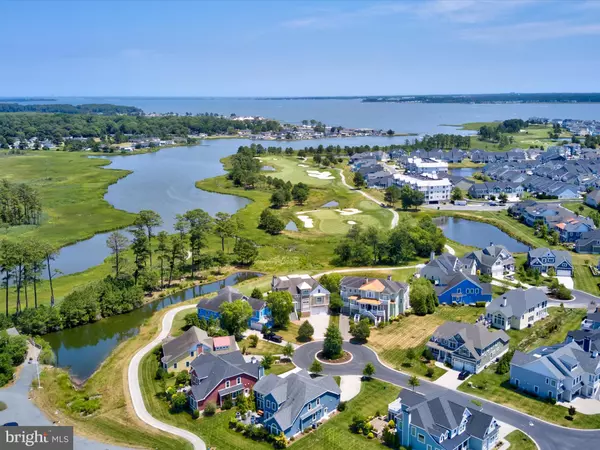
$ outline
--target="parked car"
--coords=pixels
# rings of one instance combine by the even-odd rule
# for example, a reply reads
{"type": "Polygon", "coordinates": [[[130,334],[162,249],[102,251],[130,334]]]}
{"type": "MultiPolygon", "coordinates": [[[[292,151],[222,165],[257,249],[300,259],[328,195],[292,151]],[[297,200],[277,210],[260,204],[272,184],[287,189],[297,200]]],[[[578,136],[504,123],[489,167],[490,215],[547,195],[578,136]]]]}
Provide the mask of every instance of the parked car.
{"type": "Polygon", "coordinates": [[[16,422],[10,422],[3,424],[3,426],[18,426],[20,425],[16,422]]]}
{"type": "Polygon", "coordinates": [[[496,206],[498,205],[497,202],[493,201],[490,201],[489,204],[489,206],[496,206]]]}
{"type": "Polygon", "coordinates": [[[283,337],[274,333],[275,332],[268,332],[263,335],[264,338],[273,342],[280,343],[283,341],[283,337]]]}
{"type": "Polygon", "coordinates": [[[471,373],[465,370],[464,370],[459,373],[458,378],[460,380],[464,380],[469,377],[470,374],[471,373]]]}

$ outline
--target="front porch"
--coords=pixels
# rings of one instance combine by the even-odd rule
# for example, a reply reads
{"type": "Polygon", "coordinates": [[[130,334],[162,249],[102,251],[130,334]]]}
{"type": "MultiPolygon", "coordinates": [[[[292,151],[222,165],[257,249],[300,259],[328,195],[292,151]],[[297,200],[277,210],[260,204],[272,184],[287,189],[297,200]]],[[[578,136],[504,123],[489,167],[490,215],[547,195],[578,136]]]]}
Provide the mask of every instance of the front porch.
{"type": "Polygon", "coordinates": [[[359,314],[372,320],[376,324],[383,320],[386,320],[387,312],[386,306],[380,300],[374,299],[360,298],[353,296],[348,298],[349,315],[359,314]]]}

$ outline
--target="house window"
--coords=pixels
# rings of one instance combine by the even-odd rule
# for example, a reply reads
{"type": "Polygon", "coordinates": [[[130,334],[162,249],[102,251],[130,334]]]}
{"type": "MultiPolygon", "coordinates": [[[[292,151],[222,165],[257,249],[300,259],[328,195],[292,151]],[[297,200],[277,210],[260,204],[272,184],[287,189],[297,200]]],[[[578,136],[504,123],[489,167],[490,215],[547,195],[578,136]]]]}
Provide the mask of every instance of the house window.
{"type": "Polygon", "coordinates": [[[312,421],[315,421],[316,419],[316,414],[313,414],[312,419],[312,421]]]}
{"type": "Polygon", "coordinates": [[[537,394],[539,392],[539,388],[538,386],[534,386],[534,392],[537,394]]]}
{"type": "Polygon", "coordinates": [[[418,436],[418,442],[420,443],[424,443],[425,441],[425,437],[424,435],[419,433],[418,436]]]}
{"type": "Polygon", "coordinates": [[[549,382],[549,378],[546,378],[545,380],[545,384],[547,384],[548,386],[549,382]]]}
{"type": "Polygon", "coordinates": [[[412,436],[416,436],[416,427],[413,426],[411,431],[412,435],[412,436]]]}
{"type": "Polygon", "coordinates": [[[193,357],[194,355],[194,351],[191,351],[190,353],[190,357],[193,357]]]}
{"type": "Polygon", "coordinates": [[[274,424],[272,424],[271,427],[271,433],[275,435],[278,435],[279,434],[277,426],[274,424]]]}
{"type": "Polygon", "coordinates": [[[268,399],[266,402],[266,408],[269,409],[271,408],[271,403],[268,399]]]}
{"type": "Polygon", "coordinates": [[[177,369],[177,363],[174,363],[173,368],[176,369],[177,369]]]}
{"type": "Polygon", "coordinates": [[[432,450],[432,445],[428,444],[427,446],[427,450],[432,450]]]}
{"type": "Polygon", "coordinates": [[[551,384],[554,388],[556,386],[556,382],[557,381],[553,380],[552,379],[551,384]]]}
{"type": "Polygon", "coordinates": [[[237,398],[238,393],[237,391],[232,393],[232,397],[233,399],[237,398]]]}
{"type": "Polygon", "coordinates": [[[310,401],[308,404],[308,410],[310,411],[312,409],[312,405],[310,401]]]}
{"type": "Polygon", "coordinates": [[[225,388],[229,388],[230,386],[230,382],[228,379],[225,383],[225,388]]]}
{"type": "Polygon", "coordinates": [[[186,363],[186,367],[189,367],[190,366],[190,362],[188,360],[186,363]]]}
{"type": "Polygon", "coordinates": [[[237,385],[241,384],[241,377],[237,377],[236,382],[237,385]]]}
{"type": "Polygon", "coordinates": [[[316,400],[316,405],[319,406],[320,404],[320,398],[319,396],[316,400]]]}
{"type": "Polygon", "coordinates": [[[324,407],[324,415],[327,415],[328,413],[328,408],[326,407],[324,407]]]}

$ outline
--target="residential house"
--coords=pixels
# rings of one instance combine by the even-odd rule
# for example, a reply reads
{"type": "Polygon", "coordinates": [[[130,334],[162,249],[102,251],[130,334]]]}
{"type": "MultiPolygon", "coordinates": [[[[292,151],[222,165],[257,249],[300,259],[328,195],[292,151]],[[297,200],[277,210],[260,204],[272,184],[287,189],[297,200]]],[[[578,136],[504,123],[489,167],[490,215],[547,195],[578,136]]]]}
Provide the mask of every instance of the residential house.
{"type": "Polygon", "coordinates": [[[527,263],[529,267],[542,273],[547,273],[549,268],[554,268],[557,276],[573,276],[573,268],[571,255],[569,251],[555,250],[547,248],[536,248],[538,249],[533,249],[528,252],[527,263]]]}
{"type": "Polygon", "coordinates": [[[492,292],[491,283],[482,283],[476,275],[476,262],[472,259],[464,258],[460,259],[455,256],[448,253],[445,253],[436,258],[432,255],[431,260],[419,271],[419,276],[433,282],[434,286],[439,302],[445,304],[452,304],[456,303],[465,304],[474,304],[478,302],[488,302],[492,300],[492,292]]]}
{"type": "Polygon", "coordinates": [[[326,289],[315,279],[309,275],[290,275],[277,277],[273,276],[271,286],[271,291],[286,291],[291,294],[294,302],[295,310],[299,316],[308,316],[312,314],[326,314],[328,310],[330,298],[330,292],[326,289]]]}
{"type": "Polygon", "coordinates": [[[495,245],[491,242],[490,245],[483,249],[468,253],[464,258],[474,260],[476,266],[476,270],[481,274],[488,274],[494,277],[501,277],[506,273],[512,273],[515,269],[515,261],[511,253],[502,245],[495,245]]]}
{"type": "Polygon", "coordinates": [[[523,391],[545,398],[553,398],[559,401],[570,401],[579,396],[582,397],[593,398],[596,394],[600,385],[600,359],[597,351],[589,352],[584,351],[575,341],[551,346],[538,348],[528,353],[515,351],[510,366],[510,383],[523,391]]]}
{"type": "Polygon", "coordinates": [[[561,242],[568,242],[570,243],[578,241],[582,236],[592,231],[596,226],[588,220],[581,220],[577,218],[571,218],[559,223],[555,223],[553,228],[559,232],[559,237],[561,242]]]}
{"type": "MultiPolygon", "coordinates": [[[[566,343],[574,342],[578,344],[581,349],[587,352],[600,352],[600,329],[586,329],[582,323],[582,329],[578,330],[572,330],[568,332],[566,337],[565,342],[566,343]]],[[[584,323],[586,322],[584,319],[584,323]]]]}
{"type": "Polygon", "coordinates": [[[386,279],[347,276],[342,279],[340,283],[340,292],[344,305],[342,311],[346,314],[353,315],[357,314],[370,319],[374,322],[387,321],[391,318],[403,313],[410,307],[409,302],[409,284],[391,280],[391,275],[386,279]]]}
{"type": "Polygon", "coordinates": [[[444,152],[441,158],[442,160],[447,162],[450,163],[461,163],[464,158],[465,160],[466,156],[466,152],[463,150],[454,148],[450,150],[445,152],[444,152]]]}
{"type": "Polygon", "coordinates": [[[258,381],[254,387],[255,400],[257,411],[262,411],[262,424],[272,435],[279,435],[282,431],[288,439],[314,426],[327,418],[335,411],[340,401],[341,392],[339,387],[332,376],[327,376],[312,378],[308,372],[303,370],[284,377],[271,374],[258,381]]]}
{"type": "Polygon", "coordinates": [[[191,363],[199,354],[206,353],[223,354],[238,350],[237,345],[233,336],[209,337],[205,331],[193,326],[178,337],[169,337],[164,340],[162,344],[162,351],[163,355],[161,361],[163,368],[169,372],[173,372],[189,369],[191,363]]]}
{"type": "Polygon", "coordinates": [[[469,189],[468,193],[474,198],[483,198],[498,197],[502,194],[506,194],[510,198],[518,198],[522,196],[524,189],[520,183],[504,182],[486,182],[484,183],[474,183],[469,189]]]}
{"type": "Polygon", "coordinates": [[[207,402],[212,402],[219,406],[228,398],[234,402],[238,395],[248,395],[253,386],[264,376],[264,369],[256,358],[252,357],[251,361],[247,362],[239,351],[218,355],[207,353],[200,354],[192,361],[190,373],[191,377],[191,388],[188,392],[188,400],[192,409],[202,410],[207,402]]]}
{"type": "Polygon", "coordinates": [[[514,290],[510,290],[495,299],[486,306],[486,318],[492,327],[507,330],[511,329],[520,330],[531,326],[536,322],[548,316],[547,307],[547,298],[545,294],[541,289],[533,288],[526,290],[519,288],[514,290]]]}
{"type": "Polygon", "coordinates": [[[586,319],[584,319],[581,325],[581,330],[600,330],[600,311],[598,307],[595,311],[587,314],[586,319]]]}
{"type": "Polygon", "coordinates": [[[397,399],[388,406],[388,419],[394,421],[399,444],[403,448],[409,448],[415,450],[492,450],[497,446],[500,426],[494,417],[480,411],[473,404],[465,405],[457,398],[453,398],[448,394],[428,397],[416,392],[404,388],[397,399]]]}
{"type": "Polygon", "coordinates": [[[448,321],[438,327],[426,345],[431,351],[437,361],[451,364],[454,369],[474,373],[478,373],[509,350],[509,336],[503,331],[490,332],[482,323],[473,324],[448,321]]]}
{"type": "Polygon", "coordinates": [[[575,243],[575,251],[579,253],[600,254],[600,230],[596,229],[582,234],[579,239],[575,243]]]}
{"type": "Polygon", "coordinates": [[[221,306],[225,303],[230,303],[237,300],[242,300],[250,304],[253,310],[253,314],[248,324],[250,328],[257,330],[261,330],[264,325],[271,327],[273,324],[271,313],[264,299],[256,299],[245,295],[235,288],[227,286],[218,291],[217,296],[207,299],[202,299],[197,305],[197,312],[200,319],[208,320],[211,318],[219,320],[220,316],[221,306]]]}

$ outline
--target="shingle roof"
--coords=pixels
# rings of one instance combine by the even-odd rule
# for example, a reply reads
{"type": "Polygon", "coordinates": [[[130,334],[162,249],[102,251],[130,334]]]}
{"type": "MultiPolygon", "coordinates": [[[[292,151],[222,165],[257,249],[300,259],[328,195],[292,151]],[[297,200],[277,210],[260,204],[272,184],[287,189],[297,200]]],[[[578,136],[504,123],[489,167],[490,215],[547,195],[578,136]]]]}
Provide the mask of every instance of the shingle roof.
{"type": "Polygon", "coordinates": [[[230,303],[236,300],[242,299],[248,302],[252,307],[254,311],[258,311],[262,309],[266,306],[266,302],[261,299],[256,299],[246,296],[236,289],[230,286],[226,286],[218,291],[217,295],[208,299],[203,299],[197,304],[197,308],[215,312],[220,312],[221,305],[225,303],[230,303]]]}
{"type": "Polygon", "coordinates": [[[435,290],[438,296],[451,289],[465,280],[469,280],[477,286],[479,286],[483,295],[489,294],[492,292],[492,288],[491,283],[485,283],[481,282],[477,276],[463,273],[464,272],[458,272],[450,279],[445,281],[445,285],[441,286],[434,286],[434,290],[435,290]]]}
{"type": "Polygon", "coordinates": [[[292,374],[284,378],[276,376],[272,374],[259,380],[254,387],[254,392],[264,395],[272,394],[275,399],[278,403],[278,409],[273,418],[282,430],[287,430],[294,422],[306,403],[314,400],[327,392],[340,395],[341,391],[334,379],[330,376],[312,378],[308,372],[303,370],[292,374]]]}
{"type": "Polygon", "coordinates": [[[459,335],[467,348],[471,353],[474,358],[478,359],[483,350],[495,342],[499,340],[506,344],[509,340],[509,336],[502,330],[493,332],[488,331],[488,329],[482,325],[448,321],[438,327],[433,334],[433,337],[437,339],[442,338],[448,339],[454,336],[459,335]]]}
{"type": "Polygon", "coordinates": [[[533,288],[525,290],[518,288],[519,289],[510,290],[493,300],[486,308],[486,312],[490,312],[501,311],[505,316],[509,318],[513,316],[520,317],[531,308],[533,308],[548,300],[545,294],[541,289],[533,288]],[[506,306],[503,305],[506,300],[506,306]]]}
{"type": "Polygon", "coordinates": [[[359,289],[363,286],[368,284],[376,280],[383,286],[383,290],[379,290],[376,292],[382,292],[388,294],[394,295],[401,291],[405,291],[408,286],[406,283],[399,282],[391,280],[376,278],[357,277],[351,276],[345,276],[341,281],[340,285],[348,287],[355,289],[359,289]]]}
{"type": "Polygon", "coordinates": [[[319,281],[308,275],[286,275],[288,276],[273,277],[272,284],[273,289],[279,291],[286,290],[293,295],[300,294],[300,290],[305,289],[309,289],[313,290],[319,287],[323,290],[324,293],[330,293],[320,285],[319,281]]]}
{"type": "Polygon", "coordinates": [[[193,326],[177,338],[168,338],[164,341],[162,346],[163,352],[163,356],[161,360],[163,363],[168,364],[189,352],[198,345],[205,341],[210,340],[207,333],[205,331],[193,326]]]}
{"type": "Polygon", "coordinates": [[[236,351],[227,354],[217,355],[210,353],[205,353],[200,355],[192,361],[191,368],[195,373],[199,380],[199,384],[192,384],[191,389],[195,399],[198,401],[202,400],[212,392],[223,380],[245,374],[258,380],[260,368],[258,361],[254,362],[246,362],[240,351],[236,351]]]}

